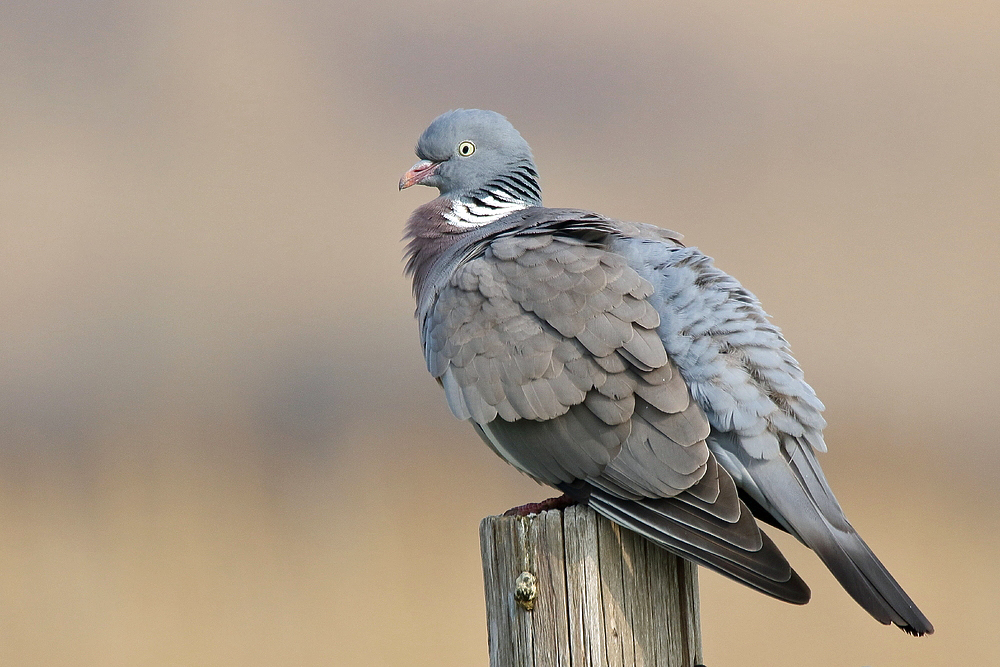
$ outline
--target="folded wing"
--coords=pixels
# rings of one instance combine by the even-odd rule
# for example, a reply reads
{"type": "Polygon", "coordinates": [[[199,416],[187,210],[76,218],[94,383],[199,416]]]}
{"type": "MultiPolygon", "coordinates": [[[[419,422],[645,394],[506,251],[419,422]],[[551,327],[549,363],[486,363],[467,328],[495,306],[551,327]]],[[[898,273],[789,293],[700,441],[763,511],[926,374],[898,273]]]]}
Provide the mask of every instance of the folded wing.
{"type": "Polygon", "coordinates": [[[561,489],[611,519],[642,534],[663,547],[780,599],[804,604],[810,593],[772,542],[759,529],[746,506],[740,501],[733,480],[708,448],[709,422],[670,359],[658,334],[660,315],[649,301],[654,287],[590,230],[584,239],[563,229],[502,236],[483,245],[483,252],[459,265],[439,294],[424,323],[426,360],[431,373],[441,381],[454,414],[472,421],[480,435],[502,458],[539,481],[561,489]]]}

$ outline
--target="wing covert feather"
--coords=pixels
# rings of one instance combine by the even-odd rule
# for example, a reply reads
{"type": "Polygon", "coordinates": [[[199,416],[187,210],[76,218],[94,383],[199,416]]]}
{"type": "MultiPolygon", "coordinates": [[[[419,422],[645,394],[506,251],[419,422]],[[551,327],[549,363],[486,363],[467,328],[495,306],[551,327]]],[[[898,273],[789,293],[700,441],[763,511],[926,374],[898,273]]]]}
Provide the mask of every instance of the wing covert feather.
{"type": "MultiPolygon", "coordinates": [[[[661,317],[648,300],[653,287],[617,254],[600,245],[556,233],[504,236],[489,243],[482,254],[458,265],[428,316],[427,365],[441,380],[454,414],[475,421],[485,439],[502,457],[537,479],[553,484],[587,478],[632,497],[672,497],[697,484],[705,474],[710,456],[705,440],[709,423],[691,398],[685,383],[670,361],[657,332],[661,317]]],[[[731,515],[732,506],[717,513],[731,515]]]]}

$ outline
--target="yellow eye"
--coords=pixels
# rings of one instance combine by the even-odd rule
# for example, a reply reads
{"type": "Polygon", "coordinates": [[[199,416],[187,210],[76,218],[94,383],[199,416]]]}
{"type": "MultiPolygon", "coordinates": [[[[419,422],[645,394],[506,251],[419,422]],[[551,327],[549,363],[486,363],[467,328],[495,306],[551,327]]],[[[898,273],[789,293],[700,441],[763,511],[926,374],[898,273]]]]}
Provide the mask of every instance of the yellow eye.
{"type": "Polygon", "coordinates": [[[458,149],[458,154],[463,157],[467,157],[472,155],[475,151],[476,147],[474,143],[470,141],[464,141],[459,144],[458,149]]]}

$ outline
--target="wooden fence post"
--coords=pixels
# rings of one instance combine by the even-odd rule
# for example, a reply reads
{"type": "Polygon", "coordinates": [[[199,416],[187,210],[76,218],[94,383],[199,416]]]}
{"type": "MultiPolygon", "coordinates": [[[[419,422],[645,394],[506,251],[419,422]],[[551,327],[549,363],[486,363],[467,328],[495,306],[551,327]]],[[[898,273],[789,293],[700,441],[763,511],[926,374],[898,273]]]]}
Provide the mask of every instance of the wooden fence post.
{"type": "Polygon", "coordinates": [[[702,662],[696,567],[616,525],[582,505],[525,517],[487,517],[480,526],[491,667],[691,667],[702,662]]]}

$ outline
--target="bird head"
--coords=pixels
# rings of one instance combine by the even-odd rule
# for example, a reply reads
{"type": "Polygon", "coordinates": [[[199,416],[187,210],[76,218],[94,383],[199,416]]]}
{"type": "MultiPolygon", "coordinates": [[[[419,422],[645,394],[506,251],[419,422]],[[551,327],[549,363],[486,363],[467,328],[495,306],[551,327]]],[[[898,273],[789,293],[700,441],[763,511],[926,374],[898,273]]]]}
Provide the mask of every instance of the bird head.
{"type": "Polygon", "coordinates": [[[501,115],[492,111],[469,109],[459,109],[444,113],[432,122],[417,141],[416,154],[421,160],[405,173],[399,183],[400,190],[419,184],[436,187],[442,196],[452,199],[464,199],[481,193],[499,190],[506,195],[530,205],[540,204],[540,193],[535,166],[530,148],[515,128],[501,115]]]}

